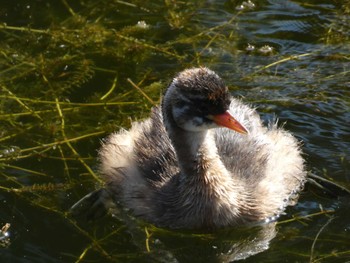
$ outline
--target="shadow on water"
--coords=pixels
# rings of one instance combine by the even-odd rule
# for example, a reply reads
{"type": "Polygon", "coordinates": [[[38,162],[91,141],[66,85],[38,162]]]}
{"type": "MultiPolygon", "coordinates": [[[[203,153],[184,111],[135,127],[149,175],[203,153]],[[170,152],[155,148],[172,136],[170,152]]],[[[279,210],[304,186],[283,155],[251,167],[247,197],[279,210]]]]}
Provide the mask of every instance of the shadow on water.
{"type": "Polygon", "coordinates": [[[220,73],[234,95],[255,106],[265,120],[276,118],[302,141],[308,171],[346,188],[350,188],[350,84],[349,79],[350,5],[349,1],[133,1],[42,1],[31,1],[1,2],[0,7],[0,125],[0,256],[2,262],[99,262],[103,261],[142,262],[224,262],[247,257],[244,262],[346,262],[350,260],[349,197],[330,198],[321,191],[305,190],[296,206],[290,207],[277,223],[249,229],[228,229],[209,234],[163,230],[130,218],[121,220],[118,216],[108,216],[94,222],[75,221],[67,212],[70,206],[86,194],[102,185],[96,170],[96,152],[103,137],[117,129],[130,127],[131,121],[147,117],[153,104],[157,103],[170,78],[177,72],[187,67],[205,65],[220,73]]]}

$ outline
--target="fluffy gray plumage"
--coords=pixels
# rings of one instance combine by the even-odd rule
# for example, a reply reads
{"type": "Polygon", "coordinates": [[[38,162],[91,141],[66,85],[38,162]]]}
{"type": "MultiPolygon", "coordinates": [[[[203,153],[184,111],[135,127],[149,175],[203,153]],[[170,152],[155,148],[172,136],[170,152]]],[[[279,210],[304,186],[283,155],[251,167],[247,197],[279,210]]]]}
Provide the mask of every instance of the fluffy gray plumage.
{"type": "Polygon", "coordinates": [[[262,221],[279,215],[287,205],[293,205],[305,179],[304,162],[296,139],[288,132],[272,124],[268,127],[263,126],[259,116],[255,110],[244,104],[239,100],[232,98],[222,80],[212,71],[206,68],[196,68],[183,71],[176,76],[165,92],[161,107],[153,108],[149,119],[133,124],[129,131],[123,130],[109,136],[104,142],[99,152],[100,171],[106,183],[105,188],[115,200],[131,210],[135,215],[159,226],[173,228],[214,228],[262,221]],[[226,128],[220,128],[205,116],[223,113],[227,109],[249,132],[245,135],[226,128]]]}

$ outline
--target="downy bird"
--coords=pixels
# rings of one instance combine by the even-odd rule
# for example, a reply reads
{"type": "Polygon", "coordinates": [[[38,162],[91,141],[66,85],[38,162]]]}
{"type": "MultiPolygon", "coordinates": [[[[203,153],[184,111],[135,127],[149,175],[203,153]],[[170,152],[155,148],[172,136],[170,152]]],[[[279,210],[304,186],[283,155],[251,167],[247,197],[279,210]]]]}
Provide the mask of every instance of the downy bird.
{"type": "MultiPolygon", "coordinates": [[[[99,171],[105,183],[103,188],[87,196],[94,202],[93,207],[107,206],[107,197],[131,211],[134,215],[160,227],[193,229],[208,228],[216,228],[269,221],[282,213],[286,206],[295,204],[306,178],[306,174],[299,143],[288,131],[278,127],[275,122],[264,126],[256,110],[240,100],[232,97],[227,87],[219,76],[207,67],[187,69],[177,74],[165,91],[161,105],[153,108],[149,118],[143,121],[133,123],[131,128],[114,133],[105,139],[99,152],[99,171]]],[[[77,208],[82,202],[78,202],[73,208],[77,208]]]]}

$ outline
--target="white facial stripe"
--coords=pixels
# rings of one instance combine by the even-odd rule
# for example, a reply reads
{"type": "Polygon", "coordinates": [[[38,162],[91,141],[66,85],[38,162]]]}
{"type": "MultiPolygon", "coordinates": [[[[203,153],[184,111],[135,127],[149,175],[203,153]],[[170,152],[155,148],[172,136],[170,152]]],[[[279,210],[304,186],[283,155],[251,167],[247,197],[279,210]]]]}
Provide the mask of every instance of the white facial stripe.
{"type": "Polygon", "coordinates": [[[201,101],[201,100],[205,100],[206,98],[207,97],[199,94],[195,95],[191,94],[189,94],[183,91],[184,92],[178,92],[178,98],[179,98],[184,101],[188,102],[196,100],[201,101]]]}
{"type": "Polygon", "coordinates": [[[191,101],[188,95],[186,95],[180,92],[177,93],[177,98],[182,101],[188,103],[192,102],[191,101]]]}
{"type": "Polygon", "coordinates": [[[185,105],[186,106],[178,107],[173,107],[172,112],[175,119],[177,119],[177,118],[186,114],[185,112],[189,110],[189,106],[185,105]]]}
{"type": "Polygon", "coordinates": [[[195,117],[190,120],[186,122],[182,125],[182,128],[188,131],[197,132],[204,131],[213,128],[217,128],[217,125],[214,123],[205,123],[203,119],[199,117],[195,117]]]}
{"type": "Polygon", "coordinates": [[[184,123],[182,126],[185,130],[192,131],[202,131],[203,129],[203,119],[199,117],[195,117],[185,122],[184,123]]]}

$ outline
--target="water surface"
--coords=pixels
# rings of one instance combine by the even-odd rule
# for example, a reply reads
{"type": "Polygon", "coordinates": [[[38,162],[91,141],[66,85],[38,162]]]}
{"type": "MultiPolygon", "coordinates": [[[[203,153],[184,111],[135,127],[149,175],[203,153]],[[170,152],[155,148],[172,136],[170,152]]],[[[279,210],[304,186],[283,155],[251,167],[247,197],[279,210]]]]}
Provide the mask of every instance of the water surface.
{"type": "Polygon", "coordinates": [[[122,213],[93,222],[77,221],[66,213],[70,206],[84,195],[100,186],[96,172],[96,155],[101,139],[113,131],[129,127],[131,121],[146,118],[153,103],[157,103],[164,89],[176,72],[188,67],[206,65],[219,73],[235,95],[256,107],[265,121],[276,118],[301,141],[308,170],[350,188],[349,160],[350,150],[350,1],[261,1],[252,3],[237,1],[78,1],[70,6],[64,1],[39,1],[0,3],[1,28],[0,59],[0,135],[0,224],[10,223],[10,237],[0,248],[0,262],[227,262],[234,246],[241,249],[250,244],[253,255],[259,245],[264,251],[247,258],[245,262],[350,262],[350,229],[349,198],[330,198],[307,188],[296,206],[287,209],[272,233],[265,229],[228,229],[209,234],[161,230],[122,213]],[[272,240],[266,243],[255,243],[260,235],[272,240]],[[140,87],[147,96],[134,88],[131,82],[140,87]]]}

